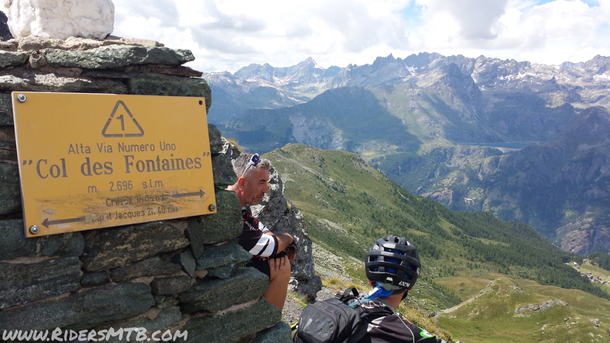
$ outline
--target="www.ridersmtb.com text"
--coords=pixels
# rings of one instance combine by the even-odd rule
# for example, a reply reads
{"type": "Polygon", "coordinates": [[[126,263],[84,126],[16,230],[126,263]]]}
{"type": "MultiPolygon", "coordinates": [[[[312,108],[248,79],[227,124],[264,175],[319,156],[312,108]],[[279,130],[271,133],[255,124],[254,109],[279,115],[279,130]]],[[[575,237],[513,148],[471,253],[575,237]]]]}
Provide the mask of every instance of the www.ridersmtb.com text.
{"type": "Polygon", "coordinates": [[[100,342],[108,341],[112,338],[116,340],[128,342],[134,340],[138,342],[147,341],[163,342],[176,341],[180,338],[186,341],[189,332],[176,330],[173,334],[170,330],[163,331],[159,330],[155,331],[148,337],[146,328],[139,328],[120,328],[116,330],[112,328],[97,331],[93,330],[82,330],[78,331],[70,330],[64,330],[57,328],[52,331],[46,330],[42,331],[34,330],[3,330],[2,337],[2,341],[34,341],[57,342],[70,342],[78,339],[79,341],[100,342]]]}

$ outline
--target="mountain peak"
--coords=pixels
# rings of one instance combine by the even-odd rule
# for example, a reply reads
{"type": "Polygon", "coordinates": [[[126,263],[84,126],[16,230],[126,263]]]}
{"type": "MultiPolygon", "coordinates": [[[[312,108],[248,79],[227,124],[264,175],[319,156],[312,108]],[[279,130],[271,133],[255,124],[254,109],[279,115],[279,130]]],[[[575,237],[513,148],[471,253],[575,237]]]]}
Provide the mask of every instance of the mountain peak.
{"type": "Polygon", "coordinates": [[[433,62],[438,59],[443,57],[441,54],[435,53],[420,52],[419,54],[413,54],[404,59],[404,61],[408,67],[417,69],[426,68],[433,62]]]}
{"type": "Polygon", "coordinates": [[[253,63],[248,66],[240,69],[234,74],[236,77],[244,79],[257,78],[268,80],[272,80],[273,76],[273,72],[274,68],[267,63],[262,65],[253,63]]]}
{"type": "Polygon", "coordinates": [[[562,134],[555,138],[551,144],[557,146],[566,145],[574,147],[579,146],[583,144],[594,145],[607,141],[610,136],[610,115],[604,107],[597,106],[588,108],[583,111],[574,119],[569,127],[562,134]]]}
{"type": "Polygon", "coordinates": [[[579,128],[588,135],[594,135],[600,138],[608,138],[608,134],[610,130],[610,115],[605,108],[600,106],[592,107],[586,109],[581,113],[580,117],[576,119],[577,127],[579,128]]]}
{"type": "Polygon", "coordinates": [[[384,57],[378,56],[374,62],[373,65],[386,62],[391,62],[396,61],[396,60],[391,52],[387,57],[384,57]]]}
{"type": "Polygon", "coordinates": [[[323,68],[317,64],[315,60],[310,56],[311,57],[309,57],[303,61],[297,64],[297,66],[302,67],[308,66],[312,66],[313,68],[320,69],[324,70],[326,68],[323,68]]]}
{"type": "Polygon", "coordinates": [[[596,55],[594,58],[589,61],[588,61],[583,65],[584,69],[593,71],[597,74],[602,74],[606,71],[610,69],[610,57],[600,56],[602,55],[596,55]]]}

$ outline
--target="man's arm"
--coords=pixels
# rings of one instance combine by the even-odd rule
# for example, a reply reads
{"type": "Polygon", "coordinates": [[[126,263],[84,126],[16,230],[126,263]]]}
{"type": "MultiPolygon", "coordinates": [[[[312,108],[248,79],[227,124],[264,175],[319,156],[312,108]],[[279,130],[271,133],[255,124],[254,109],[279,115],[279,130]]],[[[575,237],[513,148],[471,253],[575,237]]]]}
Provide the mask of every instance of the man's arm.
{"type": "Polygon", "coordinates": [[[239,238],[239,244],[245,249],[253,255],[265,258],[276,255],[278,253],[284,250],[286,246],[284,242],[287,240],[286,236],[288,236],[290,241],[288,244],[292,243],[292,237],[288,234],[281,234],[275,235],[261,222],[258,219],[254,218],[248,208],[243,208],[242,213],[244,225],[243,231],[239,238]]]}
{"type": "MultiPolygon", "coordinates": [[[[294,239],[290,234],[286,233],[275,234],[268,230],[265,234],[275,236],[278,245],[277,250],[278,253],[285,250],[289,245],[293,243],[294,239]]],[[[282,270],[288,263],[295,258],[295,254],[290,251],[287,251],[288,256],[283,256],[279,258],[269,258],[270,268],[273,270],[282,270]]]]}
{"type": "Polygon", "coordinates": [[[269,235],[273,235],[277,238],[278,244],[277,252],[280,252],[285,250],[294,241],[293,237],[289,234],[287,233],[283,233],[275,234],[270,231],[269,231],[265,233],[269,235]]]}

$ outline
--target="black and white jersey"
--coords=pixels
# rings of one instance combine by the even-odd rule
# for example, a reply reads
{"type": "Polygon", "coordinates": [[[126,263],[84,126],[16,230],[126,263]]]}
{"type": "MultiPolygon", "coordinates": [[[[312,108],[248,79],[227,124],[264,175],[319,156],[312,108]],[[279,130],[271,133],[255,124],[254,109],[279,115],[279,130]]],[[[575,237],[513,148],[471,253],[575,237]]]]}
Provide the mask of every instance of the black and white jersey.
{"type": "Polygon", "coordinates": [[[239,238],[239,244],[247,251],[255,257],[266,257],[275,256],[277,253],[278,243],[277,238],[273,235],[265,234],[271,231],[257,219],[252,216],[250,206],[242,207],[243,231],[239,238]]]}
{"type": "Polygon", "coordinates": [[[406,320],[402,315],[396,314],[387,306],[383,303],[374,300],[365,302],[356,306],[361,306],[369,312],[361,316],[368,325],[366,335],[357,343],[385,343],[389,342],[396,343],[447,343],[443,340],[438,339],[433,335],[406,320]]]}

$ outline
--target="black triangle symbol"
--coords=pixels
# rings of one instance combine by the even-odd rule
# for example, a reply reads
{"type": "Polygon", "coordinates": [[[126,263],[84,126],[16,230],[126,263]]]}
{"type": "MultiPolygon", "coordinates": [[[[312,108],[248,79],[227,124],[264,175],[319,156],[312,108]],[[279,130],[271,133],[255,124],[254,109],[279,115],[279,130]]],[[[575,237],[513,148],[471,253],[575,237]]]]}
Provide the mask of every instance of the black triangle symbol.
{"type": "MultiPolygon", "coordinates": [[[[105,137],[142,137],[145,133],[137,121],[126,106],[123,101],[119,100],[116,104],[101,134],[105,137]],[[120,105],[133,121],[137,128],[139,129],[140,133],[116,134],[107,134],[106,131],[112,121],[115,114],[119,107],[120,105]]],[[[124,124],[122,127],[124,128],[124,124]]]]}

